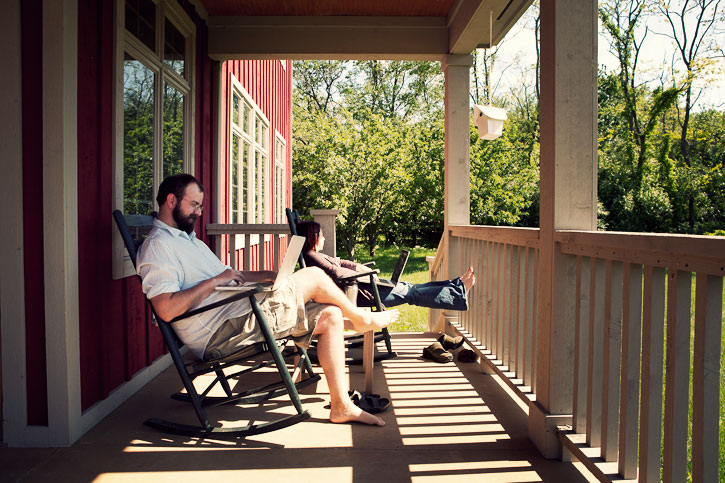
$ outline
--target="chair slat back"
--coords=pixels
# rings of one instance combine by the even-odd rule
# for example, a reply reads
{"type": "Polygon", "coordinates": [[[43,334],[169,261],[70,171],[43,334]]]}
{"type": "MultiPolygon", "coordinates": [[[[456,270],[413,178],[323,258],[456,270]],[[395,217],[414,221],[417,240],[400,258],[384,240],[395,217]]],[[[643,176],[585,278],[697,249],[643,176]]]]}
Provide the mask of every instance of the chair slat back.
{"type": "MultiPolygon", "coordinates": [[[[297,209],[286,208],[285,210],[288,221],[289,228],[292,235],[298,235],[297,230],[297,225],[300,221],[299,215],[297,209]]],[[[302,253],[300,253],[298,262],[300,268],[305,268],[306,266],[302,253]]]]}
{"type": "Polygon", "coordinates": [[[114,210],[113,215],[126,248],[134,268],[136,267],[136,260],[138,249],[153,226],[154,215],[125,215],[119,210],[114,210]]]}

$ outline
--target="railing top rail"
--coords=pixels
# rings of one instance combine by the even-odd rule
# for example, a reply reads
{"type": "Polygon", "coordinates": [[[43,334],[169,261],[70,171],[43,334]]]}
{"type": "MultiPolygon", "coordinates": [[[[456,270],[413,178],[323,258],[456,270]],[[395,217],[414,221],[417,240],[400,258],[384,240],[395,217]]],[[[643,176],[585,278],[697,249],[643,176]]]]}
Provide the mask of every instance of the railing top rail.
{"type": "Polygon", "coordinates": [[[538,248],[539,242],[539,228],[513,227],[507,227],[476,225],[450,225],[448,228],[451,236],[502,243],[519,246],[526,246],[538,248]]]}
{"type": "Polygon", "coordinates": [[[224,224],[212,223],[206,225],[206,231],[208,235],[245,234],[265,234],[290,235],[290,230],[288,224],[224,224]]]}
{"type": "Polygon", "coordinates": [[[681,270],[725,276],[725,237],[691,235],[613,232],[606,232],[563,230],[558,230],[555,235],[555,241],[560,243],[562,253],[656,266],[676,268],[681,270]]]}

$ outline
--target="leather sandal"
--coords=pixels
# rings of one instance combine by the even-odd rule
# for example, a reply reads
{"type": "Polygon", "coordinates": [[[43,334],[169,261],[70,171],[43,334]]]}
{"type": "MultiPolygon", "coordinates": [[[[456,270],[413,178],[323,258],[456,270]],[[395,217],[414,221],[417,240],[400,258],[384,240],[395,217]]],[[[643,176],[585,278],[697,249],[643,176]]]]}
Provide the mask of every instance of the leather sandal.
{"type": "Polygon", "coordinates": [[[436,342],[431,345],[423,350],[423,358],[427,359],[432,360],[439,363],[445,363],[453,361],[453,355],[449,352],[444,349],[440,342],[436,342]]]}
{"type": "Polygon", "coordinates": [[[457,349],[462,346],[464,340],[462,336],[454,337],[456,338],[450,336],[446,334],[442,334],[437,340],[442,345],[444,349],[449,350],[453,350],[457,349]]]}

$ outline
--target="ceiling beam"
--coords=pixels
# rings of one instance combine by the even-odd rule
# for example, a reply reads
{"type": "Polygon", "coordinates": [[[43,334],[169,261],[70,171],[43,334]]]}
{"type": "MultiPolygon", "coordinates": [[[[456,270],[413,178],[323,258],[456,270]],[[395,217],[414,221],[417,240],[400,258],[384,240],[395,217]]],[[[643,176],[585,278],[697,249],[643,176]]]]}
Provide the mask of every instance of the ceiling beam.
{"type": "Polygon", "coordinates": [[[482,39],[488,40],[490,27],[489,22],[489,9],[492,2],[483,0],[458,0],[452,7],[447,21],[449,32],[449,49],[451,54],[469,54],[480,44],[482,39]]]}
{"type": "Polygon", "coordinates": [[[457,0],[451,9],[447,21],[449,32],[449,49],[451,54],[468,54],[477,48],[488,48],[499,43],[510,29],[533,2],[533,0],[457,0]],[[491,12],[493,17],[493,31],[490,35],[490,20],[491,12]]]}
{"type": "Polygon", "coordinates": [[[350,16],[290,17],[220,17],[210,16],[209,21],[209,56],[217,60],[236,59],[349,59],[440,60],[442,56],[448,54],[448,30],[445,17],[362,17],[350,16]]]}

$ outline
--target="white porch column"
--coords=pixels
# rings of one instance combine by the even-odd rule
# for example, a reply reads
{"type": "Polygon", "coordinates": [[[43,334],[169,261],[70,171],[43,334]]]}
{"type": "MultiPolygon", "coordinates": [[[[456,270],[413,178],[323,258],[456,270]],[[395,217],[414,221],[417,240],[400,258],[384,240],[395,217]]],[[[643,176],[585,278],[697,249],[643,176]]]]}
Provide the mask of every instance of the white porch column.
{"type": "Polygon", "coordinates": [[[0,240],[0,312],[2,350],[2,360],[0,364],[2,375],[2,389],[1,393],[3,414],[3,442],[22,441],[28,437],[25,433],[27,417],[25,339],[24,271],[23,254],[23,189],[21,51],[21,35],[20,0],[5,2],[0,23],[0,59],[4,72],[0,77],[0,90],[4,100],[0,115],[0,158],[2,162],[2,174],[0,178],[0,204],[4,207],[3,234],[0,240]]]}
{"type": "MultiPolygon", "coordinates": [[[[452,224],[466,225],[470,223],[470,162],[469,158],[470,146],[470,106],[469,95],[472,55],[446,55],[441,61],[445,79],[445,159],[444,182],[444,231],[452,224]]],[[[459,263],[457,259],[458,247],[454,242],[448,244],[448,252],[442,278],[450,278],[449,272],[460,271],[459,263]]]]}
{"type": "Polygon", "coordinates": [[[538,399],[529,412],[529,435],[545,457],[558,457],[562,451],[554,432],[556,425],[570,423],[572,410],[574,326],[575,258],[559,254],[554,243],[555,229],[596,230],[597,130],[597,2],[593,0],[541,0],[541,50],[542,56],[540,114],[541,143],[540,170],[540,243],[539,298],[537,324],[537,366],[534,390],[538,399]]]}
{"type": "Polygon", "coordinates": [[[77,0],[44,0],[43,5],[43,173],[44,256],[46,347],[48,387],[48,445],[55,446],[69,445],[81,435],[78,280],[77,137],[77,39],[78,35],[77,22],[78,7],[77,0]]]}

